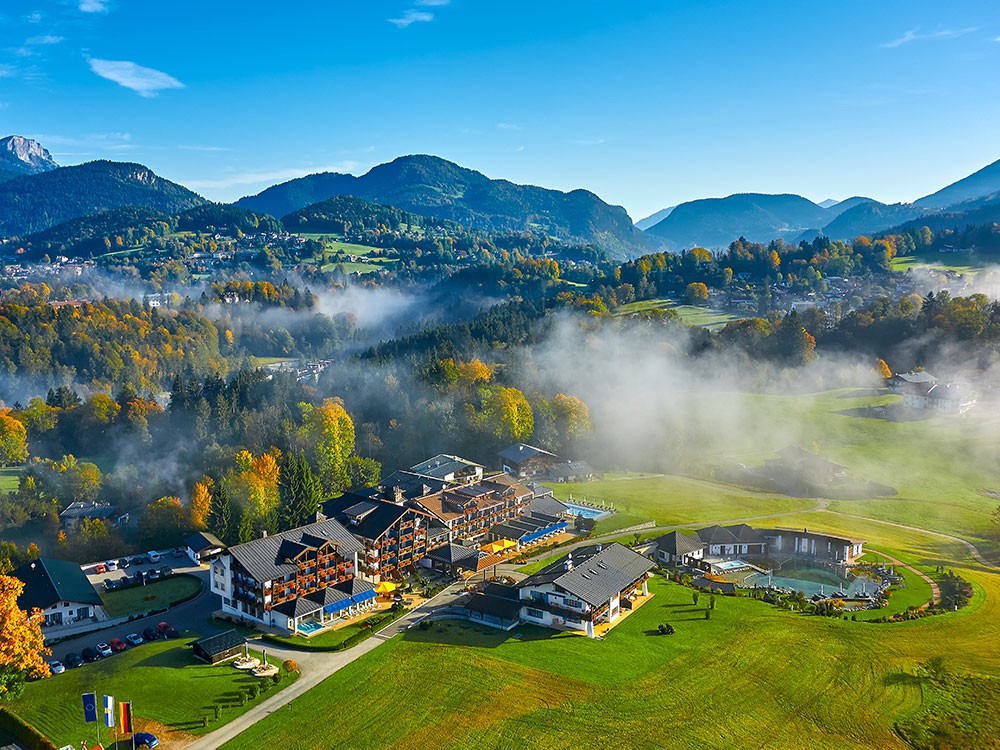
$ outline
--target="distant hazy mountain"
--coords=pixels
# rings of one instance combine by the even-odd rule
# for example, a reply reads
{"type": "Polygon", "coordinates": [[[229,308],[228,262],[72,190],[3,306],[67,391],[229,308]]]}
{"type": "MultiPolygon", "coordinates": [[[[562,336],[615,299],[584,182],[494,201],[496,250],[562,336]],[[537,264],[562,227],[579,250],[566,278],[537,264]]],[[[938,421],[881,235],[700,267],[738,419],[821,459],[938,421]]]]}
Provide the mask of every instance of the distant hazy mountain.
{"type": "Polygon", "coordinates": [[[875,202],[873,199],[859,196],[855,196],[844,200],[836,202],[835,204],[826,208],[829,217],[836,217],[857,206],[866,203],[875,202]]]}
{"type": "Polygon", "coordinates": [[[835,206],[841,202],[835,199],[828,198],[816,204],[825,209],[829,209],[835,206]]]}
{"type": "Polygon", "coordinates": [[[53,170],[59,166],[44,147],[36,141],[20,136],[13,135],[0,139],[0,179],[9,179],[15,176],[35,174],[53,170]]]}
{"type": "Polygon", "coordinates": [[[939,208],[948,207],[961,202],[1000,192],[1000,159],[969,176],[947,186],[936,192],[915,201],[914,205],[925,208],[939,208]]]}
{"type": "Polygon", "coordinates": [[[639,229],[644,231],[655,225],[665,219],[677,206],[672,206],[660,210],[649,216],[635,222],[635,226],[639,229]]]}
{"type": "Polygon", "coordinates": [[[822,226],[829,220],[830,214],[818,205],[800,196],[788,194],[774,195],[749,193],[732,195],[725,198],[696,200],[679,205],[663,220],[646,231],[663,240],[670,249],[677,249],[701,245],[708,247],[723,247],[741,236],[749,240],[765,242],[780,237],[791,239],[810,227],[822,226]]]}
{"type": "Polygon", "coordinates": [[[349,195],[430,217],[452,220],[471,228],[493,231],[539,231],[561,239],[591,242],[616,255],[633,255],[646,249],[645,239],[622,208],[608,204],[586,189],[565,192],[491,179],[482,174],[434,156],[417,155],[400,157],[391,162],[377,166],[361,177],[332,173],[310,175],[268,188],[259,194],[241,199],[237,205],[278,216],[285,216],[305,207],[338,195],[349,195]]]}
{"type": "Polygon", "coordinates": [[[912,204],[894,204],[890,205],[866,200],[846,210],[823,228],[821,234],[834,239],[852,239],[860,235],[870,235],[910,220],[922,215],[926,212],[912,204]]]}
{"type": "Polygon", "coordinates": [[[0,185],[0,236],[22,235],[43,230],[71,219],[126,206],[134,206],[174,213],[206,203],[205,199],[186,188],[157,176],[147,167],[138,164],[97,161],[76,166],[59,168],[41,173],[17,177],[0,185]]]}

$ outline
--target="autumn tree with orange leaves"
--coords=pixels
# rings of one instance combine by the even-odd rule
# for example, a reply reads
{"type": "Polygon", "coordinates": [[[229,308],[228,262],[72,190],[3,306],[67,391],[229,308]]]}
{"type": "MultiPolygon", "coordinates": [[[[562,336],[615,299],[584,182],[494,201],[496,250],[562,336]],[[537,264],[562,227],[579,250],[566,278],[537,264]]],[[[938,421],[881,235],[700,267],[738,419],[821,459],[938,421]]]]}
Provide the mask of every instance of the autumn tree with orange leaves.
{"type": "Polygon", "coordinates": [[[0,576],[0,700],[13,700],[22,692],[25,681],[28,677],[46,677],[50,672],[44,657],[52,653],[44,645],[44,638],[41,631],[41,611],[36,609],[28,613],[17,606],[17,600],[24,588],[24,582],[12,576],[0,576]]]}

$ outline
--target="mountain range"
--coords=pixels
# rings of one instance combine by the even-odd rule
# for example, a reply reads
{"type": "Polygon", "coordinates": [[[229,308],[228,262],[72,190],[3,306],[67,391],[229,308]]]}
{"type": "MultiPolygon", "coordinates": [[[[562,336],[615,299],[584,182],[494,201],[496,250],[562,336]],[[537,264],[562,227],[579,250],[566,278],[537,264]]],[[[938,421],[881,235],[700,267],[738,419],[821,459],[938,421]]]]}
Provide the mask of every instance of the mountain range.
{"type": "Polygon", "coordinates": [[[434,156],[412,154],[375,167],[360,177],[348,174],[324,173],[309,175],[271,187],[258,194],[240,199],[237,205],[280,217],[339,195],[347,195],[392,206],[423,216],[454,221],[474,229],[503,232],[540,231],[559,239],[594,243],[616,256],[634,255],[647,249],[646,237],[633,224],[624,208],[607,204],[592,192],[581,189],[565,192],[489,178],[481,173],[434,156]]]}
{"type": "MultiPolygon", "coordinates": [[[[739,237],[764,242],[780,237],[791,243],[821,235],[848,240],[861,234],[875,234],[909,222],[951,226],[1000,220],[1000,160],[915,202],[888,205],[860,196],[818,204],[794,194],[773,195],[749,193],[691,201],[662,210],[634,224],[623,207],[610,205],[590,191],[581,189],[565,192],[492,178],[435,156],[410,155],[374,167],[363,175],[318,173],[287,181],[236,201],[235,207],[275,217],[291,216],[305,208],[343,197],[357,198],[425,217],[491,232],[543,232],[556,239],[593,244],[615,258],[633,257],[655,248],[678,250],[695,246],[723,247],[739,237]]],[[[203,197],[139,164],[99,161],[61,168],[40,143],[17,135],[0,139],[0,236],[19,236],[39,232],[74,219],[130,206],[178,215],[188,209],[209,204],[203,197]]],[[[332,204],[295,217],[292,223],[336,219],[346,204],[332,204]]]]}

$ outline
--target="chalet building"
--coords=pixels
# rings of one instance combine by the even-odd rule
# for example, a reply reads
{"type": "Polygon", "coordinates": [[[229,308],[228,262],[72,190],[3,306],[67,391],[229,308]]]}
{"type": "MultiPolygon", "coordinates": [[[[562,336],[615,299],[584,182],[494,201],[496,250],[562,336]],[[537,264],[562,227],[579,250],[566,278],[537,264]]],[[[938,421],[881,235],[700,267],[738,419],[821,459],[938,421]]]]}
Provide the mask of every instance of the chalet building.
{"type": "Polygon", "coordinates": [[[909,408],[951,414],[963,414],[976,404],[977,396],[968,385],[956,382],[943,383],[928,372],[912,372],[892,375],[886,382],[888,389],[903,396],[903,405],[909,408]]]}
{"type": "MultiPolygon", "coordinates": [[[[321,516],[336,519],[365,546],[359,557],[360,574],[376,582],[400,577],[402,572],[409,569],[428,552],[428,529],[433,518],[427,513],[411,507],[369,498],[351,493],[346,493],[340,497],[324,502],[321,507],[321,516]]],[[[443,534],[439,532],[434,537],[435,547],[447,541],[447,530],[443,534]]]]}
{"type": "Polygon", "coordinates": [[[801,530],[783,529],[754,529],[744,524],[723,527],[715,525],[700,530],[689,536],[676,531],[655,539],[654,559],[659,563],[677,566],[688,566],[719,573],[713,565],[727,560],[792,557],[797,558],[810,558],[832,563],[851,564],[863,553],[863,540],[801,530]]]}
{"type": "Polygon", "coordinates": [[[418,475],[450,483],[463,483],[474,482],[482,479],[484,469],[482,465],[456,456],[445,454],[440,454],[423,462],[411,467],[409,471],[418,475]]]}
{"type": "Polygon", "coordinates": [[[518,477],[532,477],[546,474],[552,467],[562,462],[558,456],[542,449],[525,444],[518,443],[511,446],[498,453],[502,468],[505,473],[518,477]]]}
{"type": "Polygon", "coordinates": [[[761,529],[760,533],[765,537],[768,543],[768,553],[771,557],[784,556],[819,559],[824,561],[851,564],[863,554],[864,540],[808,531],[806,530],[778,529],[761,529]]]}
{"type": "Polygon", "coordinates": [[[214,560],[211,570],[211,590],[222,598],[224,612],[268,626],[294,632],[305,619],[319,615],[320,622],[341,609],[327,608],[342,599],[340,590],[335,594],[327,590],[350,584],[359,570],[359,557],[366,547],[336,520],[328,519],[231,547],[214,560]]]}
{"type": "Polygon", "coordinates": [[[486,571],[504,562],[505,558],[496,554],[491,554],[475,548],[453,543],[447,543],[428,552],[426,556],[421,562],[421,566],[455,577],[486,571]]]}
{"type": "Polygon", "coordinates": [[[697,534],[689,536],[677,531],[673,531],[655,540],[655,552],[654,557],[657,562],[673,566],[690,565],[693,561],[703,559],[705,545],[697,534]]]}
{"type": "Polygon", "coordinates": [[[191,644],[193,649],[193,655],[197,658],[210,664],[216,664],[237,657],[244,651],[246,640],[236,629],[227,631],[200,639],[191,644]]]}
{"type": "Polygon", "coordinates": [[[130,516],[126,513],[119,513],[117,507],[104,503],[76,501],[72,503],[59,514],[61,524],[67,531],[75,528],[77,524],[84,520],[101,520],[112,526],[120,526],[128,522],[130,516]]]}
{"type": "Polygon", "coordinates": [[[594,470],[585,461],[567,461],[553,465],[547,472],[547,476],[554,481],[560,483],[589,481],[593,478],[594,470]]]}
{"type": "Polygon", "coordinates": [[[482,591],[473,593],[464,605],[470,620],[498,629],[509,631],[521,623],[521,614],[524,606],[520,599],[517,587],[488,581],[484,586],[482,591]]]}
{"type": "Polygon", "coordinates": [[[704,545],[705,556],[721,557],[744,556],[759,557],[767,555],[767,539],[745,523],[732,526],[722,527],[717,525],[702,529],[697,532],[698,537],[704,545]]]}
{"type": "Polygon", "coordinates": [[[44,627],[55,628],[85,621],[102,621],[108,619],[100,596],[76,562],[40,558],[23,565],[9,574],[25,583],[17,602],[18,608],[27,611],[37,608],[42,611],[44,627]]]}
{"type": "Polygon", "coordinates": [[[396,471],[383,479],[373,488],[352,489],[352,493],[373,499],[377,499],[401,504],[407,501],[414,500],[440,492],[450,485],[448,481],[414,473],[409,471],[396,471]]]}
{"type": "Polygon", "coordinates": [[[213,534],[206,532],[198,532],[188,536],[184,540],[185,549],[189,558],[196,564],[210,561],[226,550],[226,545],[213,534]]]}
{"type": "Polygon", "coordinates": [[[595,625],[602,622],[614,622],[636,597],[648,595],[646,577],[655,563],[617,542],[606,546],[596,545],[577,549],[517,584],[520,599],[523,606],[521,619],[526,622],[560,629],[585,630],[589,637],[595,637],[595,625]]]}
{"type": "Polygon", "coordinates": [[[449,531],[449,541],[477,541],[485,538],[492,527],[524,514],[532,493],[524,488],[519,491],[518,486],[489,480],[484,480],[475,484],[452,486],[439,493],[411,501],[410,505],[429,514],[449,531]]]}

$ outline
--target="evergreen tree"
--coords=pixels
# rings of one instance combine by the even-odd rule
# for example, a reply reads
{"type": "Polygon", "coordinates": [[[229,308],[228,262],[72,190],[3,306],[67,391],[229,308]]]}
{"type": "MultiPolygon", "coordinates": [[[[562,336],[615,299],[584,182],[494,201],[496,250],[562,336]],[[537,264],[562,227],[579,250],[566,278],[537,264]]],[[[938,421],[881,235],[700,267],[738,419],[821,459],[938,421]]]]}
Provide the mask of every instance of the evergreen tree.
{"type": "Polygon", "coordinates": [[[209,526],[220,540],[228,545],[233,543],[236,530],[233,523],[233,511],[229,494],[224,482],[218,484],[216,495],[212,502],[209,520],[209,526]]]}

